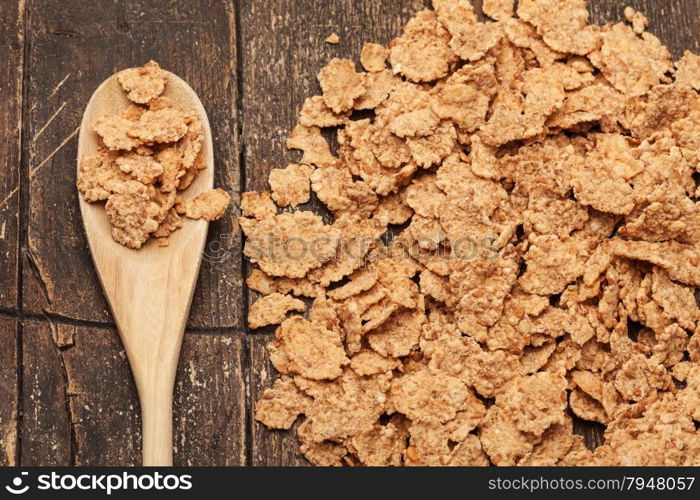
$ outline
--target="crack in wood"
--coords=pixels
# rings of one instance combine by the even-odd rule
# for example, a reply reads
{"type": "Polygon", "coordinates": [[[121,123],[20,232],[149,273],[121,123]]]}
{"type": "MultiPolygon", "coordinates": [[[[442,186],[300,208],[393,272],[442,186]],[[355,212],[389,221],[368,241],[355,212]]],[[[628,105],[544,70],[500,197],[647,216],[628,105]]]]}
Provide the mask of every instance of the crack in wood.
{"type": "Polygon", "coordinates": [[[71,466],[75,465],[75,457],[79,455],[79,449],[77,448],[76,427],[77,422],[74,414],[72,400],[71,398],[78,394],[71,393],[70,389],[72,385],[63,355],[63,353],[58,344],[58,339],[53,337],[55,333],[55,325],[52,324],[52,336],[57,356],[63,377],[65,390],[65,406],[69,423],[70,421],[70,437],[72,450],[71,453],[71,466]]]}
{"type": "Polygon", "coordinates": [[[38,282],[41,292],[48,304],[52,303],[49,286],[42,275],[41,269],[36,261],[36,258],[31,250],[28,246],[23,252],[25,256],[31,272],[37,282],[38,282]]]}

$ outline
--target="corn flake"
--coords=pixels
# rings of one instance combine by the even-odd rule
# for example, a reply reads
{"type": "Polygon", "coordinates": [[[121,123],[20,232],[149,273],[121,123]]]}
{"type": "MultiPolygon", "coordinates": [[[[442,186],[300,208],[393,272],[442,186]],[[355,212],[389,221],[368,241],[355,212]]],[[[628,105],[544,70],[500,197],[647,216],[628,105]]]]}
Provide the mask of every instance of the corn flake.
{"type": "Polygon", "coordinates": [[[272,190],[272,198],[278,206],[283,207],[290,206],[294,207],[300,204],[308,202],[310,195],[310,177],[314,169],[310,165],[291,164],[283,169],[274,169],[270,172],[269,179],[269,183],[272,190]]]}
{"type": "Polygon", "coordinates": [[[239,218],[239,223],[247,238],[243,253],[254,263],[257,263],[264,272],[272,276],[285,276],[291,278],[302,278],[312,269],[319,267],[334,256],[340,239],[340,234],[338,230],[323,223],[320,217],[310,212],[295,212],[277,215],[258,220],[247,218],[239,218]]]}
{"type": "Polygon", "coordinates": [[[275,324],[279,324],[283,322],[290,311],[303,312],[307,309],[304,302],[289,296],[278,293],[272,293],[261,298],[251,305],[248,314],[248,325],[253,329],[275,324]]]}
{"type": "Polygon", "coordinates": [[[188,199],[181,203],[181,207],[177,209],[191,219],[203,219],[209,221],[217,220],[223,216],[230,203],[230,195],[225,191],[219,188],[216,188],[200,194],[193,198],[188,199]]]}
{"type": "Polygon", "coordinates": [[[389,54],[389,50],[380,44],[372,43],[364,43],[360,57],[361,63],[365,70],[371,73],[376,73],[384,71],[386,68],[386,64],[389,54]]]}
{"type": "Polygon", "coordinates": [[[264,391],[260,400],[256,405],[255,410],[255,418],[269,428],[274,429],[289,429],[299,416],[300,414],[304,413],[311,402],[311,398],[303,394],[294,383],[292,379],[287,377],[276,380],[273,387],[264,391]]]}
{"type": "MultiPolygon", "coordinates": [[[[519,0],[498,0],[484,0],[483,12],[498,22],[480,22],[468,0],[433,0],[433,9],[421,10],[390,45],[364,44],[360,59],[366,73],[358,73],[351,61],[335,59],[319,74],[324,95],[307,99],[287,145],[304,151],[302,176],[285,169],[274,171],[269,180],[279,206],[293,206],[309,199],[308,184],[327,209],[325,222],[307,212],[278,213],[268,194],[243,196],[241,226],[248,239],[245,250],[255,266],[247,284],[265,296],[259,310],[276,311],[274,301],[302,304],[286,294],[315,297],[307,318],[285,318],[286,308],[279,309],[277,340],[269,346],[270,359],[281,375],[279,395],[269,396],[268,413],[257,417],[287,429],[301,413],[307,418],[298,428],[302,453],[316,465],[515,465],[544,466],[697,464],[700,456],[697,433],[700,345],[700,311],[695,290],[700,284],[700,214],[698,196],[700,106],[697,57],[688,52],[673,68],[668,50],[646,30],[648,20],[634,9],[626,9],[627,25],[590,26],[586,0],[519,0]],[[592,453],[574,429],[573,418],[606,426],[602,444],[592,453]],[[284,254],[285,247],[311,247],[322,241],[321,252],[284,254]],[[327,126],[337,128],[337,154],[325,139],[327,126]]],[[[84,186],[96,189],[95,196],[110,196],[111,177],[103,185],[86,171],[84,186]]],[[[158,148],[140,142],[131,149],[158,162],[158,148]]],[[[132,108],[120,118],[140,122],[144,109],[132,108]]],[[[157,221],[167,216],[168,199],[158,201],[157,221]]],[[[148,105],[151,111],[168,104],[157,98],[148,105]]]]}
{"type": "Polygon", "coordinates": [[[453,52],[448,45],[451,36],[438,21],[438,17],[433,11],[423,10],[405,26],[403,36],[393,41],[389,47],[390,51],[389,60],[395,73],[401,74],[413,82],[430,82],[446,76],[455,57],[453,52]]]}
{"type": "Polygon", "coordinates": [[[293,317],[283,321],[275,334],[276,340],[270,344],[278,354],[273,361],[280,372],[292,375],[299,375],[314,380],[333,380],[342,374],[342,367],[350,363],[342,348],[342,343],[338,334],[299,317],[293,317]]]}
{"type": "Polygon", "coordinates": [[[344,113],[352,109],[355,100],[365,92],[364,81],[364,75],[356,72],[354,63],[348,59],[331,59],[328,65],[321,70],[318,77],[323,93],[323,99],[328,107],[336,114],[344,113]]]}
{"type": "Polygon", "coordinates": [[[109,197],[105,206],[108,220],[112,226],[112,237],[119,243],[130,248],[138,249],[147,241],[151,233],[157,230],[158,224],[156,218],[159,211],[158,205],[151,200],[146,186],[136,181],[125,181],[117,186],[109,197]]]}
{"type": "Polygon", "coordinates": [[[130,100],[139,104],[145,104],[161,95],[165,88],[167,81],[167,77],[165,73],[155,61],[150,61],[142,67],[125,70],[117,75],[118,80],[130,100]]]}

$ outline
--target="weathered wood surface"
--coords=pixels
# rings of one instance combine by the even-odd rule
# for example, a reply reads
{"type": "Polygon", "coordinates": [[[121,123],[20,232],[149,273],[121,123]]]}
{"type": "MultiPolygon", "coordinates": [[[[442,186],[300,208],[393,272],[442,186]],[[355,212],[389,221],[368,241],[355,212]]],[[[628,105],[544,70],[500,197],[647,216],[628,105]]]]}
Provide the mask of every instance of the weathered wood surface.
{"type": "MultiPolygon", "coordinates": [[[[138,399],[124,350],[114,329],[29,320],[25,322],[23,349],[23,407],[21,464],[26,465],[138,465],[141,458],[141,437],[138,399]]],[[[174,439],[176,446],[175,465],[240,465],[245,463],[245,391],[242,379],[243,337],[237,334],[211,334],[204,335],[186,334],[179,368],[175,396],[174,439]]]]}
{"type": "Polygon", "coordinates": [[[243,334],[190,334],[185,337],[175,390],[174,426],[175,464],[185,466],[237,466],[246,464],[246,387],[243,373],[245,350],[243,334]]]}
{"type": "MultiPolygon", "coordinates": [[[[138,401],[124,355],[93,270],[81,225],[74,186],[76,131],[83,108],[97,83],[116,70],[153,58],[186,79],[202,98],[216,134],[217,184],[232,192],[266,188],[268,171],[299,158],[283,146],[304,99],[320,91],[314,76],[332,56],[357,59],[363,41],[386,42],[399,34],[403,23],[430,0],[254,0],[130,1],[21,0],[0,2],[0,138],[0,333],[0,464],[51,465],[113,465],[138,463],[140,451],[138,401]],[[338,33],[342,43],[332,46],[323,41],[332,32],[338,33]],[[19,264],[23,287],[17,283],[18,247],[25,249],[19,264]],[[16,342],[17,327],[21,335],[20,346],[16,342]]],[[[270,333],[241,332],[248,298],[241,287],[240,235],[233,220],[235,207],[224,221],[213,225],[207,255],[196,293],[176,386],[175,461],[183,465],[305,465],[293,432],[269,432],[252,420],[253,402],[276,378],[265,349],[270,333]]],[[[593,23],[618,22],[627,4],[649,15],[652,31],[679,57],[686,48],[700,52],[700,0],[590,0],[593,23]]],[[[580,422],[575,426],[591,446],[600,443],[600,428],[580,422]]]]}
{"type": "Polygon", "coordinates": [[[19,218],[20,202],[20,146],[24,37],[24,15],[23,2],[13,1],[0,4],[0,99],[0,268],[0,309],[15,310],[17,306],[18,293],[19,218]]]}
{"type": "MultiPolygon", "coordinates": [[[[233,6],[229,0],[166,1],[152,2],[148,0],[117,2],[102,0],[87,2],[56,0],[27,0],[27,46],[25,104],[25,150],[29,191],[28,236],[24,278],[24,310],[34,313],[46,312],[79,320],[112,322],[90,258],[79,214],[75,184],[76,133],[85,105],[98,84],[117,70],[141,64],[155,58],[166,68],[184,78],[199,95],[208,113],[215,136],[216,185],[236,194],[239,187],[235,15],[233,6]]],[[[226,254],[209,256],[202,268],[190,319],[191,327],[240,327],[240,282],[239,233],[231,212],[211,227],[210,249],[224,242],[226,254]]]]}
{"type": "Polygon", "coordinates": [[[17,322],[13,319],[0,317],[0,388],[3,388],[0,392],[0,466],[12,466],[17,464],[18,444],[18,434],[17,430],[18,420],[18,396],[19,390],[18,383],[17,334],[17,322]]]}
{"type": "MultiPolygon", "coordinates": [[[[70,465],[72,461],[72,447],[71,422],[67,389],[68,381],[59,347],[63,339],[59,339],[55,326],[34,321],[25,321],[22,330],[22,413],[20,433],[22,439],[21,464],[28,466],[55,465],[70,465]]],[[[99,367],[106,371],[110,367],[99,367]]],[[[96,372],[93,376],[100,377],[96,372]]]]}

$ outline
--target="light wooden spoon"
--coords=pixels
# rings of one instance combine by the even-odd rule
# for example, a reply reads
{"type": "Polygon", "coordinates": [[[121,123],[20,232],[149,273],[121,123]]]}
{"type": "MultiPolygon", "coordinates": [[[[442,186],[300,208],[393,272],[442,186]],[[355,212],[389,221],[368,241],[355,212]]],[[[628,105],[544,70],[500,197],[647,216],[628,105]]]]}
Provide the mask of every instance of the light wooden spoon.
{"type": "MultiPolygon", "coordinates": [[[[170,466],[173,459],[172,432],[172,406],[175,375],[186,323],[201,262],[209,223],[202,220],[186,220],[182,228],[172,233],[169,247],[161,248],[152,240],[139,250],[127,249],[113,240],[103,204],[88,204],[80,195],[80,207],[89,245],[97,272],[128,356],[140,399],[143,431],[143,466],[170,466]]],[[[168,81],[164,94],[182,109],[197,111],[202,121],[204,134],[202,155],[207,166],[183,194],[183,198],[191,197],[213,187],[214,167],[211,129],[205,111],[196,93],[181,79],[168,72],[168,81]]],[[[124,111],[129,103],[114,74],[99,86],[88,103],[81,125],[78,147],[78,161],[86,154],[96,153],[100,141],[92,127],[99,117],[124,111]]]]}

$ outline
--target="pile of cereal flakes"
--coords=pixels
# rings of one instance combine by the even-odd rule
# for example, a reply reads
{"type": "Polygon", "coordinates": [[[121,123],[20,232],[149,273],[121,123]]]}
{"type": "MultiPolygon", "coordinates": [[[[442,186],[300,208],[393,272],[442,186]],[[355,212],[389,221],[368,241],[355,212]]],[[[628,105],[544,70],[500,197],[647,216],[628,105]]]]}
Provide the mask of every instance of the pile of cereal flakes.
{"type": "Polygon", "coordinates": [[[102,141],[98,153],[82,157],[78,171],[77,186],[87,203],[106,201],[105,208],[115,242],[137,250],[153,236],[160,246],[167,246],[169,234],[183,226],[182,215],[194,219],[216,220],[223,215],[230,202],[230,195],[221,189],[210,190],[188,200],[182,200],[177,193],[188,188],[206,164],[201,153],[204,138],[201,118],[194,112],[177,108],[167,97],[161,96],[165,89],[168,77],[156,62],[150,61],[142,67],[125,70],[117,75],[118,81],[132,103],[122,114],[99,117],[93,128],[102,141]]]}
{"type": "Polygon", "coordinates": [[[695,293],[700,284],[700,212],[698,182],[700,150],[700,57],[688,52],[677,63],[656,37],[646,32],[647,18],[627,8],[628,24],[589,26],[586,0],[518,0],[484,0],[484,10],[495,22],[479,22],[468,0],[433,0],[434,10],[421,10],[387,48],[368,42],[361,51],[362,72],[349,60],[333,59],[318,75],[323,95],[307,99],[287,146],[304,151],[300,162],[270,173],[271,192],[244,194],[240,224],[246,236],[245,255],[256,265],[246,283],[263,296],[249,308],[250,328],[280,323],[268,350],[279,377],[257,403],[255,418],[271,429],[289,429],[300,415],[305,416],[297,431],[303,454],[316,465],[700,465],[700,312],[695,293]],[[574,419],[605,425],[603,444],[591,451],[573,428],[574,419]],[[331,223],[306,210],[276,210],[309,201],[311,190],[328,209],[331,223]],[[336,126],[339,150],[333,154],[321,131],[336,126]]]}

